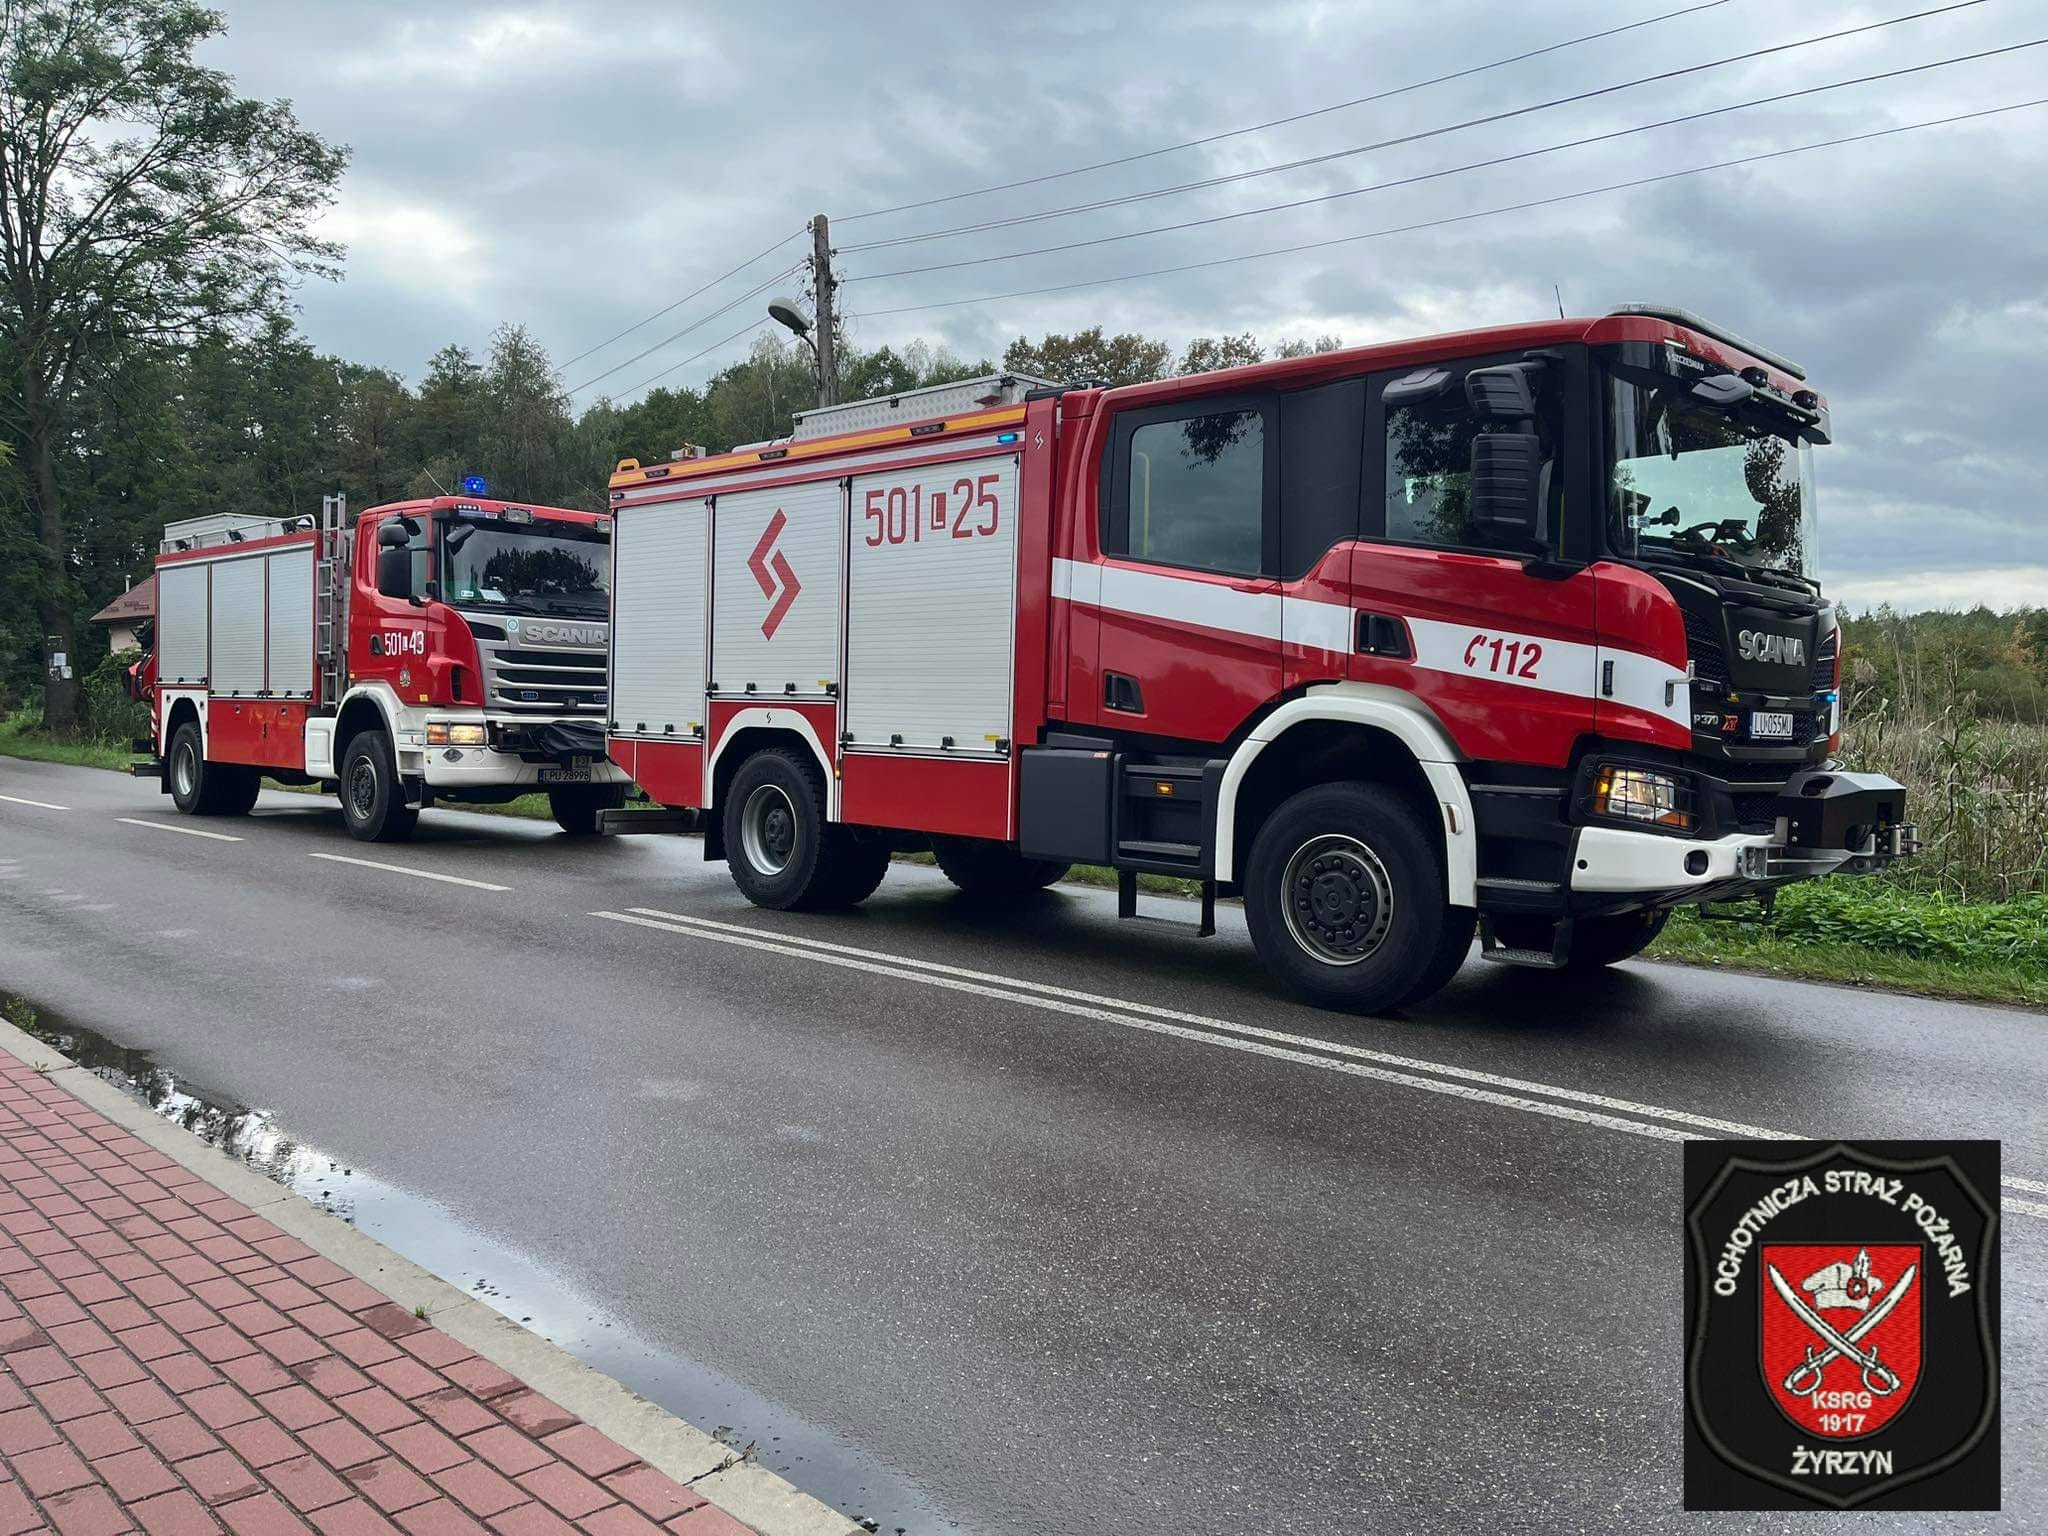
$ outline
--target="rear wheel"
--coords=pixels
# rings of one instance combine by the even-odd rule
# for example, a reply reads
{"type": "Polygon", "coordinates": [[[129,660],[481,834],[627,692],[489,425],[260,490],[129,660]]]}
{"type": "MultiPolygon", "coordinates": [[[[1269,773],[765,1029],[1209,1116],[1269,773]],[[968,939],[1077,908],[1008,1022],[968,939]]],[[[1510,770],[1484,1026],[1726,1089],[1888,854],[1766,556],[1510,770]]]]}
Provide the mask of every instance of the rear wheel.
{"type": "MultiPolygon", "coordinates": [[[[1578,918],[1573,924],[1571,944],[1566,970],[1581,974],[1592,973],[1634,957],[1656,939],[1669,919],[1669,908],[1615,915],[1578,918]]],[[[1494,934],[1509,948],[1551,949],[1554,923],[1548,918],[1519,913],[1493,917],[1494,934]]]]}
{"type": "Polygon", "coordinates": [[[1247,860],[1244,899],[1248,927],[1263,962],[1294,990],[1325,1006],[1360,1012],[1379,1012],[1420,996],[1434,971],[1449,976],[1447,926],[1456,923],[1446,900],[1443,865],[1421,820],[1397,793],[1372,783],[1337,783],[1304,789],[1282,804],[1260,828],[1247,860]]]}
{"type": "Polygon", "coordinates": [[[938,864],[949,880],[964,892],[982,896],[1020,895],[1044,888],[1063,877],[1072,866],[1062,861],[1025,858],[1014,845],[977,839],[935,838],[934,853],[938,864]]]}
{"type": "Polygon", "coordinates": [[[173,735],[166,769],[175,806],[183,813],[205,815],[243,815],[255,804],[261,777],[255,769],[245,765],[206,761],[203,756],[203,740],[197,721],[186,721],[173,735]]]}
{"type": "Polygon", "coordinates": [[[754,904],[774,910],[817,909],[852,905],[871,893],[887,868],[887,847],[825,821],[823,781],[814,762],[796,751],[774,747],[757,753],[740,766],[725,794],[722,818],[728,864],[738,889],[754,904]]]}
{"type": "Polygon", "coordinates": [[[419,812],[405,803],[390,742],[382,731],[361,731],[350,740],[344,754],[338,788],[346,827],[353,837],[366,842],[404,841],[412,836],[419,812]]]}
{"type": "Polygon", "coordinates": [[[623,784],[570,786],[547,791],[552,817],[564,832],[576,836],[591,836],[597,832],[598,811],[608,809],[621,809],[625,804],[626,788],[623,784]]]}

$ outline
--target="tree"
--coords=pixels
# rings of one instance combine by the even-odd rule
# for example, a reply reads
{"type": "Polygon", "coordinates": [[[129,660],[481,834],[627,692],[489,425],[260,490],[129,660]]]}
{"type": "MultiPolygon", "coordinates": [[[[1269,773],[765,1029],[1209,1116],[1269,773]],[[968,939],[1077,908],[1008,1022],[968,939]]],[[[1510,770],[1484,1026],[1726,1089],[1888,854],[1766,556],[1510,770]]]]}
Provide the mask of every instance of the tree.
{"type": "Polygon", "coordinates": [[[1198,337],[1190,341],[1175,371],[1182,375],[1208,372],[1260,362],[1264,356],[1263,349],[1251,332],[1238,335],[1217,337],[1198,337]]]}
{"type": "Polygon", "coordinates": [[[1275,360],[1283,360],[1325,353],[1341,349],[1344,345],[1341,337],[1333,334],[1324,334],[1311,339],[1297,339],[1280,342],[1275,347],[1272,354],[1275,360]]]}
{"type": "MultiPolygon", "coordinates": [[[[312,234],[311,220],[330,201],[348,153],[300,127],[288,104],[238,99],[228,76],[195,63],[195,49],[224,30],[222,17],[187,0],[0,0],[0,348],[11,365],[0,391],[8,432],[21,454],[24,492],[39,547],[38,604],[43,630],[74,655],[79,612],[60,469],[80,390],[138,346],[182,346],[210,333],[248,330],[283,310],[292,281],[337,275],[340,248],[312,234]]],[[[64,727],[76,718],[76,680],[46,684],[45,722],[64,727]]]]}
{"type": "Polygon", "coordinates": [[[1152,381],[1167,376],[1171,350],[1168,344],[1129,332],[1106,338],[1100,325],[1068,336],[1050,332],[1035,344],[1020,337],[1006,348],[1003,359],[1004,369],[1072,384],[1103,382],[1113,386],[1152,381]]]}
{"type": "Polygon", "coordinates": [[[590,488],[573,483],[570,458],[568,398],[544,350],[523,326],[503,323],[493,332],[491,353],[478,386],[486,415],[481,449],[490,485],[501,496],[552,504],[579,493],[587,500],[590,488]]]}

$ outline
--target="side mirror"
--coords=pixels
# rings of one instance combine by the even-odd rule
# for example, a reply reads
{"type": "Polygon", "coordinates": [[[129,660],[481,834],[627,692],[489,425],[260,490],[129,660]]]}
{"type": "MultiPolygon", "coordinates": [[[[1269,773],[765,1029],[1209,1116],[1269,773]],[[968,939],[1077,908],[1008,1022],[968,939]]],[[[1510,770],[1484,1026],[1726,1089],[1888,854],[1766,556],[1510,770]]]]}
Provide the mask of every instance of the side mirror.
{"type": "Polygon", "coordinates": [[[377,536],[377,542],[380,550],[407,547],[411,534],[403,518],[393,516],[379,525],[377,536]]]}
{"type": "Polygon", "coordinates": [[[401,543],[396,547],[389,547],[381,537],[376,566],[376,586],[380,595],[387,598],[406,599],[412,596],[412,565],[411,552],[403,545],[401,532],[401,543]]]}
{"type": "Polygon", "coordinates": [[[1467,519],[1474,532],[1505,544],[1540,547],[1542,519],[1541,476],[1544,458],[1539,436],[1531,432],[1481,433],[1474,438],[1471,451],[1467,519]]]}
{"type": "Polygon", "coordinates": [[[1533,376],[1539,364],[1519,363],[1469,371],[1464,378],[1468,404],[1474,415],[1483,420],[1528,422],[1536,416],[1533,376]]]}

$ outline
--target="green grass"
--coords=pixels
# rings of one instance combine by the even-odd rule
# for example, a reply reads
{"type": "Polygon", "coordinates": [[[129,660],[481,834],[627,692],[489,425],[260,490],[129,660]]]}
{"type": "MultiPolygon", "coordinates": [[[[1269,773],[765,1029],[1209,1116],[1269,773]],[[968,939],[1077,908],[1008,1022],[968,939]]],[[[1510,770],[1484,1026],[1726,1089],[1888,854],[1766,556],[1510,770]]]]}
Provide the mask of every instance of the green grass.
{"type": "Polygon", "coordinates": [[[0,720],[0,756],[126,772],[133,755],[123,746],[99,740],[52,735],[42,730],[40,716],[29,712],[21,712],[0,720]]]}
{"type": "Polygon", "coordinates": [[[2048,1007],[2048,897],[2030,896],[2003,903],[1959,903],[1851,878],[1834,878],[1781,890],[1774,919],[1764,924],[1712,921],[1680,908],[1646,958],[1916,993],[1928,996],[2048,1007]]]}

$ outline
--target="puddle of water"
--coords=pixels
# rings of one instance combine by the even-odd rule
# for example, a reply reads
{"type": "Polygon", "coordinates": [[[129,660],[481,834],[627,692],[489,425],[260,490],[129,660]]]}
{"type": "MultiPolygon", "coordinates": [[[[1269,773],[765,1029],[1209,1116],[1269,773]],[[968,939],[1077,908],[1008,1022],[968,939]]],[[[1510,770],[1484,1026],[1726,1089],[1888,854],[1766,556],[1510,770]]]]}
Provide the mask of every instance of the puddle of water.
{"type": "Polygon", "coordinates": [[[652,1343],[534,1260],[496,1242],[437,1205],[299,1139],[269,1111],[246,1106],[178,1077],[152,1055],[10,997],[9,1020],[173,1123],[353,1225],[445,1280],[737,1450],[752,1446],[754,1459],[873,1530],[899,1534],[965,1530],[965,1526],[940,1511],[922,1489],[776,1403],[716,1370],[652,1343]]]}

